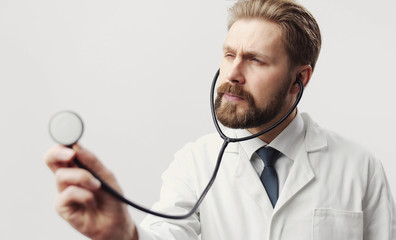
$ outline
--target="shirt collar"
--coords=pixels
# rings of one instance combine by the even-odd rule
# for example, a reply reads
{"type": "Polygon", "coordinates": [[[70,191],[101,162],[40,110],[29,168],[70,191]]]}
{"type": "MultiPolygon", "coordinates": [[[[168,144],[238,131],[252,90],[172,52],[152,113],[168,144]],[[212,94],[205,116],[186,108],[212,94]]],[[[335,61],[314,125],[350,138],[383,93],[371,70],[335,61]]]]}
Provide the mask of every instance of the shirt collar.
{"type": "MultiPolygon", "coordinates": [[[[253,139],[241,142],[240,143],[242,147],[250,159],[255,152],[260,148],[267,145],[279,151],[284,155],[293,161],[295,159],[300,148],[301,144],[303,144],[304,127],[304,123],[301,116],[298,112],[295,117],[290,123],[272,142],[268,144],[263,141],[257,137],[253,139]]],[[[238,138],[249,136],[252,134],[248,130],[244,129],[237,129],[235,131],[238,138]]]]}

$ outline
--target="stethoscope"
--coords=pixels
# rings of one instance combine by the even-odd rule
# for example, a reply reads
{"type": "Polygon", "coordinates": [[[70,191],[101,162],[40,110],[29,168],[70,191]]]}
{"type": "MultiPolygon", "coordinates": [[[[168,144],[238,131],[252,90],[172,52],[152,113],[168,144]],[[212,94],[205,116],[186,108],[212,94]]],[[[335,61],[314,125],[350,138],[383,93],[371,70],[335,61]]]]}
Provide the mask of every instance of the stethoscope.
{"type": "MultiPolygon", "coordinates": [[[[289,117],[296,108],[302,96],[304,88],[300,79],[296,80],[300,87],[300,91],[295,102],[288,112],[281,119],[271,126],[261,132],[242,138],[231,138],[225,135],[221,129],[217,120],[214,107],[214,103],[215,87],[220,71],[219,69],[215,75],[212,82],[210,96],[210,102],[212,118],[215,126],[220,136],[224,141],[218,155],[217,161],[211,177],[207,185],[196,203],[189,212],[183,215],[170,215],[154,211],[141,206],[125,198],[110,186],[94,172],[83,164],[76,158],[74,159],[74,163],[79,167],[88,171],[101,182],[102,188],[118,200],[146,213],[164,218],[173,219],[183,219],[187,218],[197,211],[198,208],[207,194],[214,182],[218,172],[224,152],[229,143],[232,143],[246,141],[257,137],[270,131],[278,126],[289,117]]],[[[52,138],[58,143],[70,147],[80,139],[83,133],[84,127],[83,121],[76,112],[68,111],[63,111],[54,115],[51,119],[49,125],[49,132],[52,138]]]]}

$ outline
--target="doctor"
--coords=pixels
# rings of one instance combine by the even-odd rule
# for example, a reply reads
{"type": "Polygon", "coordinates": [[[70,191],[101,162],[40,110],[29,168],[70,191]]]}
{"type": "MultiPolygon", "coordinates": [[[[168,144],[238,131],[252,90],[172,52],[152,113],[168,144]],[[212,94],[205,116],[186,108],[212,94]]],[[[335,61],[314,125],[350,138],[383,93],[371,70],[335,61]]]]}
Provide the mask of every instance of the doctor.
{"type": "MultiPolygon", "coordinates": [[[[74,156],[95,171],[113,186],[120,190],[114,177],[96,158],[93,154],[77,145],[70,149],[59,146],[50,149],[44,159],[55,175],[59,192],[56,198],[56,209],[61,216],[80,232],[92,239],[141,239],[172,239],[233,240],[257,240],[261,239],[276,240],[340,239],[396,240],[396,209],[381,163],[362,147],[318,126],[308,115],[296,111],[282,124],[259,138],[239,143],[230,144],[226,151],[215,183],[197,212],[186,220],[168,220],[148,215],[140,226],[135,225],[125,206],[100,189],[100,184],[90,173],[73,165],[72,160],[74,156]]],[[[227,134],[231,137],[242,137],[265,129],[281,118],[292,106],[299,91],[298,78],[306,86],[310,80],[321,46],[321,35],[316,21],[307,10],[293,1],[285,0],[248,0],[237,2],[230,11],[229,31],[223,46],[224,55],[221,63],[220,80],[216,102],[216,111],[219,121],[230,129],[227,134]]],[[[175,159],[164,174],[160,200],[152,207],[156,210],[173,214],[185,213],[192,207],[211,175],[222,140],[217,134],[210,134],[188,144],[175,155],[175,159]]]]}

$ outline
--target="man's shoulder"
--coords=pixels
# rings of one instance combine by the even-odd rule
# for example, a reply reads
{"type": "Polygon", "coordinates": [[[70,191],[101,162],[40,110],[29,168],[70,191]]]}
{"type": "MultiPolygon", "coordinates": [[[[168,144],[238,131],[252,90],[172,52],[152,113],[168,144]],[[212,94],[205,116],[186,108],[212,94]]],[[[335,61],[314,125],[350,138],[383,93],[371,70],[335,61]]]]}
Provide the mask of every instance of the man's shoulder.
{"type": "Polygon", "coordinates": [[[201,150],[205,150],[214,149],[218,150],[221,146],[224,140],[223,140],[217,132],[213,132],[201,136],[195,140],[189,142],[185,144],[181,151],[201,150]]]}
{"type": "Polygon", "coordinates": [[[360,160],[365,159],[373,161],[376,161],[368,148],[357,141],[351,138],[346,137],[334,131],[324,128],[320,126],[310,118],[308,114],[302,114],[306,128],[306,141],[305,139],[306,148],[309,150],[315,151],[314,147],[309,147],[316,145],[322,148],[317,150],[323,150],[322,152],[329,154],[334,154],[340,156],[349,157],[349,159],[358,159],[360,160]]]}
{"type": "MultiPolygon", "coordinates": [[[[218,132],[213,132],[201,136],[195,140],[187,143],[175,154],[186,157],[195,158],[201,158],[213,160],[217,156],[223,145],[225,141],[221,137],[218,132]]],[[[232,138],[236,137],[235,129],[225,129],[224,132],[226,136],[232,138]]],[[[226,149],[225,152],[233,151],[237,145],[233,144],[229,144],[226,149]]]]}

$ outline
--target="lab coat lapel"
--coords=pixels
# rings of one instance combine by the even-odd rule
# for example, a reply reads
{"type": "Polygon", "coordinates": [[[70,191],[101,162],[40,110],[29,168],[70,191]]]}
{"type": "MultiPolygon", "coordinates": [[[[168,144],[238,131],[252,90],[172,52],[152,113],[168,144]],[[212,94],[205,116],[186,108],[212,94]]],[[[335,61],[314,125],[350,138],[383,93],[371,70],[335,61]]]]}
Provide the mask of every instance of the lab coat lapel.
{"type": "Polygon", "coordinates": [[[309,163],[308,159],[308,155],[305,149],[301,149],[297,158],[288,176],[278,200],[274,210],[276,211],[281,208],[294,196],[301,190],[309,183],[313,180],[315,176],[313,171],[309,163]]]}
{"type": "Polygon", "coordinates": [[[304,146],[301,147],[294,164],[288,176],[284,186],[274,210],[275,212],[282,208],[283,206],[309,183],[314,180],[315,176],[309,161],[310,153],[318,151],[327,147],[327,140],[324,132],[320,129],[318,125],[311,120],[308,115],[302,114],[306,131],[304,142],[304,146]]]}
{"type": "Polygon", "coordinates": [[[245,152],[239,149],[240,159],[235,173],[236,177],[236,181],[239,186],[253,199],[260,208],[265,216],[270,220],[271,215],[272,217],[273,209],[271,203],[265,190],[258,176],[245,152]]]}

